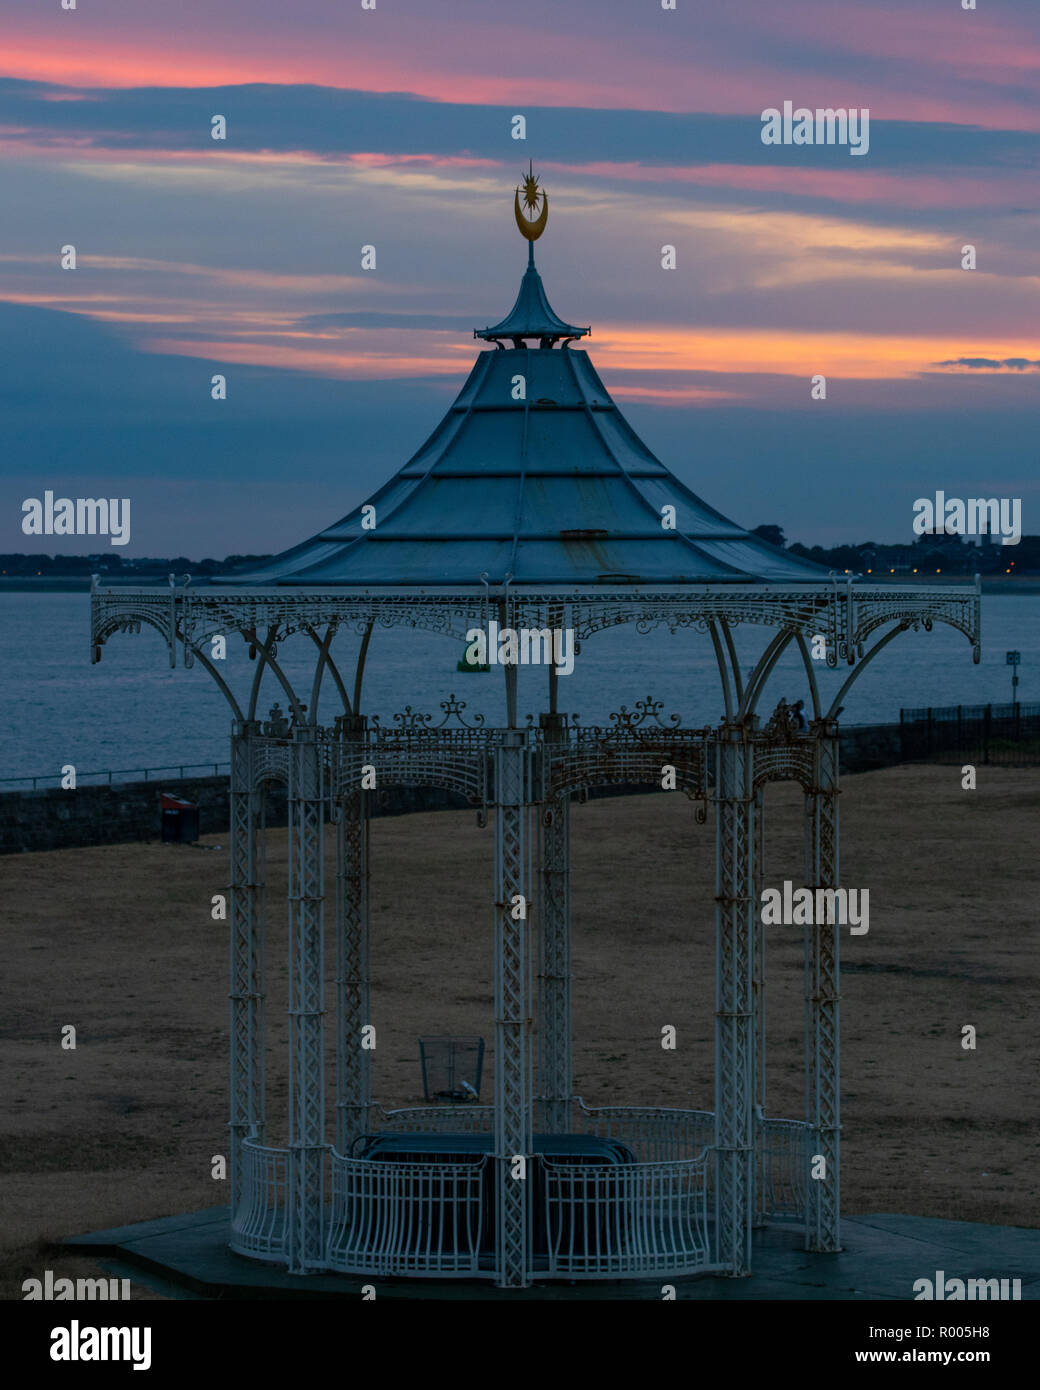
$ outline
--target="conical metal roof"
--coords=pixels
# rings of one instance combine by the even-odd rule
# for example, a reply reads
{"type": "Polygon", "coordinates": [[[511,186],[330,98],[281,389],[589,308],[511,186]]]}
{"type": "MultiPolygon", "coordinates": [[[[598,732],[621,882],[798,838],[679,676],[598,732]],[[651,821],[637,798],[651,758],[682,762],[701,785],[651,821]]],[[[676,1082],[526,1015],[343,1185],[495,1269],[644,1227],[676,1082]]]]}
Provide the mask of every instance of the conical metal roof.
{"type": "Polygon", "coordinates": [[[225,575],[224,584],[482,589],[485,583],[564,588],[572,593],[609,584],[663,585],[765,583],[819,583],[830,578],[827,570],[769,545],[722,515],[677,479],[637,436],[603,385],[586,352],[566,342],[590,331],[564,323],[551,309],[531,254],[514,309],[499,325],[475,332],[497,347],[481,352],[453,405],[419,451],[375,493],[345,517],[246,576],[225,575]]]}

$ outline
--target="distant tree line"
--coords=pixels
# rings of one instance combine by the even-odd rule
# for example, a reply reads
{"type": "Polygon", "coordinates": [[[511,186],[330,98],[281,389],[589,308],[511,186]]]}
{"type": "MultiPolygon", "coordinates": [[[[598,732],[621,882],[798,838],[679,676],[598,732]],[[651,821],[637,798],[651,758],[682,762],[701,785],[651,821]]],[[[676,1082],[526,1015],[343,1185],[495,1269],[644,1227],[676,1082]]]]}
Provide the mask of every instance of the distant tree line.
{"type": "MultiPolygon", "coordinates": [[[[869,541],[832,547],[810,546],[787,541],[782,527],[764,523],[751,532],[768,543],[842,573],[934,573],[974,575],[1040,573],[1040,536],[1024,535],[1016,546],[1002,546],[999,537],[983,537],[978,545],[958,535],[925,534],[912,543],[889,545],[869,541]]],[[[207,558],[196,561],[183,556],[126,558],[109,551],[91,555],[0,554],[0,574],[11,576],[65,577],[98,574],[128,578],[165,579],[169,573],[202,577],[250,569],[271,558],[267,555],[230,555],[221,560],[207,558]]]]}
{"type": "Polygon", "coordinates": [[[52,577],[88,576],[94,573],[144,578],[165,578],[172,572],[179,576],[188,573],[199,577],[233,572],[239,569],[251,568],[269,559],[270,555],[231,555],[222,560],[208,558],[198,561],[182,556],[170,558],[147,557],[129,558],[107,552],[91,555],[0,554],[0,572],[7,575],[36,575],[52,577]]]}
{"type": "Polygon", "coordinates": [[[922,575],[939,571],[944,574],[985,575],[1002,574],[1009,569],[1012,574],[1040,573],[1040,536],[1023,535],[1017,545],[1002,545],[999,537],[983,536],[979,545],[959,535],[924,534],[912,543],[889,545],[869,541],[832,547],[806,546],[798,542],[788,543],[782,528],[774,523],[755,527],[753,533],[772,545],[841,573],[903,574],[917,572],[922,575]]]}

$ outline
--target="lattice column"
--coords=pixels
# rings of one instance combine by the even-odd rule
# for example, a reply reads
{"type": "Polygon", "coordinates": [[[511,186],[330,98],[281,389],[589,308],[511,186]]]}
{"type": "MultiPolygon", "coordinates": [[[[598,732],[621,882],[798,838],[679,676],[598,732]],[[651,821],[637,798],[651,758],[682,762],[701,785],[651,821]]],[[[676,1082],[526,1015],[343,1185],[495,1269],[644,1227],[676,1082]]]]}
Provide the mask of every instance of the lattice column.
{"type": "Polygon", "coordinates": [[[289,998],[290,1114],[289,1271],[302,1274],[322,1263],[324,1236],[324,1170],[325,1166],[323,998],[324,950],[324,783],[321,750],[313,727],[297,728],[290,751],[289,812],[289,998]]]}
{"type": "Polygon", "coordinates": [[[724,725],[717,733],[716,806],[716,946],[715,1125],[718,1172],[716,1187],[716,1225],[719,1261],[735,1275],[749,1273],[753,1183],[753,1031],[752,974],[757,904],[754,898],[754,823],[753,746],[744,728],[724,725]]]}
{"type": "Polygon", "coordinates": [[[259,724],[252,721],[236,722],[231,741],[230,818],[230,875],[228,901],[230,957],[229,982],[230,1017],[229,1070],[229,1121],[230,1143],[229,1166],[232,1215],[238,1211],[243,1194],[241,1144],[255,1126],[260,1141],[264,1138],[265,1112],[264,1094],[263,850],[260,822],[260,796],[254,788],[253,736],[259,734],[259,724]]]}
{"type": "MultiPolygon", "coordinates": [[[[570,1103],[573,1089],[571,1002],[570,829],[570,794],[565,792],[544,804],[541,845],[542,851],[541,958],[539,1016],[540,1060],[540,1092],[544,1099],[543,1125],[546,1133],[565,1133],[570,1126],[570,1103]]],[[[541,715],[546,756],[550,758],[553,747],[567,741],[567,731],[561,715],[541,715]]]]}
{"type": "MultiPolygon", "coordinates": [[[[816,1179],[807,1178],[806,1249],[818,1251],[840,1250],[840,1114],[839,955],[840,923],[817,922],[806,928],[806,1117],[811,1129],[812,1154],[824,1157],[827,1176],[816,1179]]],[[[822,721],[810,727],[814,738],[814,786],[806,797],[806,883],[810,888],[838,888],[840,878],[838,797],[839,793],[839,747],[836,724],[822,721]]]]}
{"type": "Polygon", "coordinates": [[[338,719],[343,755],[357,751],[358,757],[343,756],[343,765],[349,767],[355,784],[346,788],[336,809],[336,902],[337,1094],[336,1147],[341,1154],[349,1155],[354,1140],[365,1132],[371,1099],[370,1052],[361,1046],[363,1027],[370,1023],[369,1004],[368,794],[360,788],[361,751],[364,747],[365,718],[351,716],[338,719]]]}
{"type": "Polygon", "coordinates": [[[753,1068],[755,1223],[759,1224],[766,1219],[766,1199],[763,1187],[765,1168],[763,1161],[767,1085],[766,1026],[766,960],[765,933],[761,920],[762,891],[764,886],[765,854],[764,786],[759,786],[754,792],[754,847],[752,873],[754,911],[753,924],[752,1025],[752,1064],[753,1068]]]}
{"type": "Polygon", "coordinates": [[[496,1249],[497,1284],[501,1287],[524,1287],[529,1281],[528,1250],[531,1172],[530,1020],[529,1000],[530,970],[527,923],[518,913],[517,898],[526,897],[530,880],[530,755],[523,730],[504,730],[494,756],[495,832],[495,1152],[497,1196],[496,1249]],[[524,1158],[525,1177],[514,1177],[514,1160],[524,1158]]]}

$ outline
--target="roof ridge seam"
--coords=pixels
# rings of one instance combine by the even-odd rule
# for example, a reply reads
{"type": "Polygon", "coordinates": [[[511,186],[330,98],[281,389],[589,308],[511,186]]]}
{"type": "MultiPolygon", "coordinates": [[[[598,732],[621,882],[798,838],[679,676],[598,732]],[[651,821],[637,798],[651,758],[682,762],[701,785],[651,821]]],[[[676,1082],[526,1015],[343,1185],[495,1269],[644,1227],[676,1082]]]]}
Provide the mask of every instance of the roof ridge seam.
{"type": "MultiPolygon", "coordinates": [[[[530,401],[526,388],[528,367],[525,362],[524,389],[524,411],[520,458],[521,462],[518,483],[516,509],[514,517],[513,535],[507,572],[511,575],[515,574],[524,501],[530,401]]],[[[529,354],[530,349],[525,348],[525,353],[529,354]]]]}

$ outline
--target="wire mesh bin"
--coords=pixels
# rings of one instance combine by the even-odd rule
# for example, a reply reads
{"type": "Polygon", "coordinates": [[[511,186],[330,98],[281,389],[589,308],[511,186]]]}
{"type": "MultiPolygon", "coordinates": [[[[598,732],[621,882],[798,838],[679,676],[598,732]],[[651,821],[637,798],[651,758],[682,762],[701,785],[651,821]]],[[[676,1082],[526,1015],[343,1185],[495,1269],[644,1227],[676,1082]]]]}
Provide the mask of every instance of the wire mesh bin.
{"type": "Polygon", "coordinates": [[[479,1099],[485,1043],[483,1038],[478,1036],[438,1036],[419,1039],[425,1101],[475,1102],[479,1099]]]}

